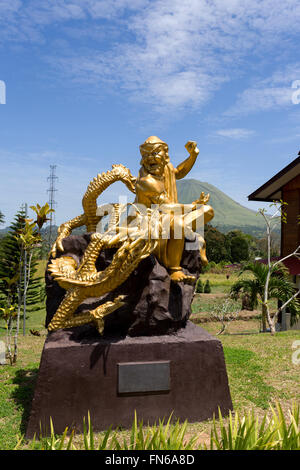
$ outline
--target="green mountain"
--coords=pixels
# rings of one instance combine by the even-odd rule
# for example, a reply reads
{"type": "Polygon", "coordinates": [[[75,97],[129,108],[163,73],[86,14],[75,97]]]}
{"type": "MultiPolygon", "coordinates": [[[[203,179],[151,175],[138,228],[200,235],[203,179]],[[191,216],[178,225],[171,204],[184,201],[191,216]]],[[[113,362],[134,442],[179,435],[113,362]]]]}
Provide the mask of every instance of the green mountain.
{"type": "Polygon", "coordinates": [[[177,181],[178,201],[185,204],[188,204],[198,199],[202,191],[206,194],[209,193],[210,197],[209,204],[213,207],[215,214],[214,219],[209,223],[224,233],[234,229],[239,229],[246,233],[260,237],[264,235],[266,228],[262,217],[255,212],[241,205],[211,184],[193,179],[185,179],[181,181],[177,181]]]}
{"type": "MultiPolygon", "coordinates": [[[[210,223],[224,233],[234,229],[239,229],[254,236],[260,237],[265,236],[266,227],[262,217],[255,212],[239,204],[217,188],[211,184],[193,179],[186,179],[177,181],[178,199],[180,203],[188,204],[198,199],[202,191],[206,194],[210,193],[210,199],[209,204],[213,207],[215,214],[214,218],[210,223]]],[[[0,229],[0,238],[7,234],[8,228],[0,229]]],[[[43,228],[43,235],[47,240],[49,227],[43,228]]],[[[74,233],[79,233],[85,230],[84,228],[74,230],[74,233]]]]}

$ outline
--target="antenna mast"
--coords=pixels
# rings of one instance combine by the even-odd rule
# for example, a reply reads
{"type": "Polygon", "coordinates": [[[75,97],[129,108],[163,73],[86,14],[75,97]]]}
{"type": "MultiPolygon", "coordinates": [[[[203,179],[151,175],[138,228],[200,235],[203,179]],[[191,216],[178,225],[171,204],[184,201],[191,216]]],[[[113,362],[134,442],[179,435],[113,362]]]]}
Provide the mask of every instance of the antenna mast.
{"type": "MultiPolygon", "coordinates": [[[[49,188],[47,191],[49,194],[49,200],[48,202],[50,209],[54,209],[57,204],[55,200],[55,192],[58,190],[55,188],[55,184],[58,179],[58,178],[55,173],[56,169],[56,165],[50,165],[50,175],[47,179],[49,182],[49,188]]],[[[55,212],[50,212],[49,217],[50,217],[49,224],[49,236],[48,238],[49,246],[51,249],[54,228],[55,222],[55,212]]]]}

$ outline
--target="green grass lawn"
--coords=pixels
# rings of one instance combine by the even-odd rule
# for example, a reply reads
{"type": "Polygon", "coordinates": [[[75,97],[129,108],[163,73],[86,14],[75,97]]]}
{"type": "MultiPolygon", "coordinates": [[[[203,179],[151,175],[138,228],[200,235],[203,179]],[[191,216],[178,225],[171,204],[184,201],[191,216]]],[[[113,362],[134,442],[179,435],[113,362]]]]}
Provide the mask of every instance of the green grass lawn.
{"type": "MultiPolygon", "coordinates": [[[[12,449],[16,444],[16,437],[25,433],[27,422],[29,415],[33,393],[38,371],[41,353],[46,336],[46,331],[44,327],[45,310],[44,306],[39,311],[29,312],[26,321],[26,333],[25,337],[21,327],[18,340],[19,352],[19,356],[16,364],[12,366],[8,365],[0,366],[0,449],[12,449]],[[30,329],[35,329],[40,331],[41,337],[34,336],[30,334],[30,329]]],[[[0,340],[5,341],[6,333],[5,323],[0,320],[0,340]]]]}
{"type": "Polygon", "coordinates": [[[45,271],[48,260],[44,259],[42,259],[38,261],[37,268],[36,277],[44,277],[45,273],[45,271]]]}
{"type": "MultiPolygon", "coordinates": [[[[293,402],[299,402],[300,397],[299,384],[299,376],[300,366],[292,363],[293,342],[300,339],[300,331],[291,331],[278,333],[273,337],[267,333],[259,333],[260,321],[258,317],[249,321],[237,320],[233,321],[223,335],[218,336],[223,345],[233,405],[235,410],[243,412],[253,408],[258,415],[263,415],[268,406],[276,401],[280,402],[285,412],[291,407],[293,402]]],[[[25,337],[20,331],[19,342],[19,357],[17,362],[14,366],[6,365],[0,367],[0,450],[13,449],[17,442],[17,436],[25,433],[28,418],[42,350],[47,333],[44,327],[45,309],[41,304],[40,310],[28,313],[27,325],[25,337]],[[42,336],[34,336],[30,334],[29,329],[37,329],[42,336]]],[[[188,434],[201,433],[204,440],[209,434],[212,421],[197,423],[189,423],[188,428],[188,434]]],[[[218,322],[208,322],[200,325],[214,336],[220,329],[218,322]]],[[[0,339],[5,340],[5,323],[0,321],[0,339]]],[[[198,311],[204,301],[198,298],[194,313],[198,311]]],[[[223,275],[223,287],[230,287],[223,275]]],[[[211,301],[207,297],[205,309],[209,307],[211,301]]],[[[222,286],[222,277],[215,278],[222,286]]],[[[26,448],[26,442],[22,445],[26,448]]]]}
{"type": "Polygon", "coordinates": [[[224,269],[224,272],[216,273],[218,272],[209,272],[199,275],[204,287],[206,280],[209,280],[211,287],[211,293],[229,293],[231,287],[237,280],[250,278],[252,277],[251,273],[246,272],[239,276],[239,271],[235,271],[227,269],[224,269]]]}

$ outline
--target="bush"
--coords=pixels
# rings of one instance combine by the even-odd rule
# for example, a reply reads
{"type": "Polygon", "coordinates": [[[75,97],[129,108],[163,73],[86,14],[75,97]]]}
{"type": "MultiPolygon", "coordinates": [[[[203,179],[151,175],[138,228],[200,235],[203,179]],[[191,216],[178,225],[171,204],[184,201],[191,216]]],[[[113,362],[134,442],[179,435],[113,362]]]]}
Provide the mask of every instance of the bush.
{"type": "Polygon", "coordinates": [[[196,293],[203,293],[203,285],[201,279],[199,278],[196,284],[196,290],[195,288],[196,293]]]}
{"type": "Polygon", "coordinates": [[[232,263],[225,260],[218,263],[216,263],[213,261],[209,262],[206,266],[202,266],[202,274],[209,272],[211,273],[218,274],[222,274],[227,273],[228,269],[224,267],[231,264],[232,263]]]}
{"type": "Polygon", "coordinates": [[[211,288],[209,280],[206,280],[206,282],[204,286],[204,293],[211,293],[211,288]]]}
{"type": "Polygon", "coordinates": [[[232,264],[231,261],[226,260],[222,260],[219,264],[220,267],[223,268],[228,265],[231,265],[232,264]]]}

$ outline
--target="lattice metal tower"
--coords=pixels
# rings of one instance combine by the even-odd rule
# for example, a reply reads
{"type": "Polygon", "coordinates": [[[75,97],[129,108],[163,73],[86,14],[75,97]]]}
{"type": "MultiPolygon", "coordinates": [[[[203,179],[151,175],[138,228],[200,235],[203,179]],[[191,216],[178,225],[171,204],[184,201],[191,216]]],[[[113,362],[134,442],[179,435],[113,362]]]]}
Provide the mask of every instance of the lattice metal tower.
{"type": "MultiPolygon", "coordinates": [[[[55,173],[56,169],[56,165],[50,165],[50,175],[47,179],[49,182],[49,188],[47,191],[49,194],[49,198],[48,203],[50,207],[50,209],[54,209],[54,211],[57,204],[55,200],[55,194],[57,190],[55,186],[56,181],[57,182],[58,178],[55,173]]],[[[48,237],[49,247],[51,247],[53,241],[52,239],[54,230],[55,220],[55,212],[51,212],[49,215],[49,233],[48,237]]]]}

